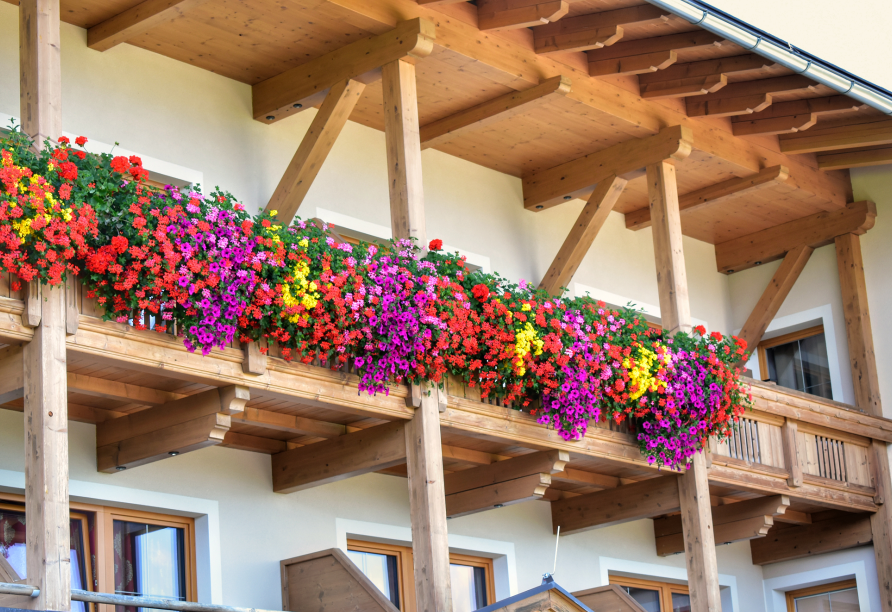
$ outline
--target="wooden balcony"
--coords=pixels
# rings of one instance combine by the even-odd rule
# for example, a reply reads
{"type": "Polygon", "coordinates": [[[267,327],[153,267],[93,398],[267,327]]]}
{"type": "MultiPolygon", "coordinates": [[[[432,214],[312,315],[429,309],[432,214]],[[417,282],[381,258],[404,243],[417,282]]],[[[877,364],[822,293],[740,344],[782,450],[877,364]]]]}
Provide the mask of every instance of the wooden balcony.
{"type": "MultiPolygon", "coordinates": [[[[76,333],[67,336],[69,419],[98,424],[142,412],[157,416],[159,430],[178,422],[159,408],[182,398],[233,385],[246,388],[250,397],[244,406],[208,424],[173,427],[179,434],[153,435],[152,446],[131,467],[212,445],[273,455],[391,422],[411,420],[415,409],[406,404],[411,392],[404,386],[392,386],[389,393],[370,396],[358,391],[358,378],[347,371],[333,371],[323,364],[309,365],[282,360],[272,346],[260,374],[247,373],[243,349],[235,345],[206,356],[188,352],[179,339],[170,334],[136,329],[130,324],[102,321],[98,305],[78,291],[75,303],[79,313],[76,333]]],[[[861,513],[877,511],[870,440],[892,441],[892,421],[868,415],[852,407],[751,380],[755,408],[742,419],[738,430],[727,442],[711,441],[709,483],[714,507],[765,496],[785,495],[791,500],[786,515],[806,522],[809,515],[829,510],[861,513]]],[[[666,475],[645,462],[633,434],[615,424],[596,423],[580,441],[569,441],[537,422],[534,416],[480,397],[479,392],[451,379],[440,394],[440,417],[445,472],[458,472],[541,451],[565,452],[569,460],[551,473],[550,482],[540,483],[518,499],[482,497],[473,511],[489,510],[493,505],[533,499],[560,500],[666,475]]],[[[23,323],[24,289],[14,292],[6,278],[0,285],[0,340],[10,346],[30,341],[33,331],[23,323]]],[[[22,379],[6,375],[4,385],[5,408],[22,411],[23,401],[14,394],[22,379]]],[[[373,466],[345,472],[344,477],[369,470],[405,475],[405,461],[393,465],[373,466]]],[[[14,346],[7,349],[6,368],[14,357],[14,346]]],[[[101,453],[99,468],[114,471],[115,465],[104,465],[101,453]]]]}

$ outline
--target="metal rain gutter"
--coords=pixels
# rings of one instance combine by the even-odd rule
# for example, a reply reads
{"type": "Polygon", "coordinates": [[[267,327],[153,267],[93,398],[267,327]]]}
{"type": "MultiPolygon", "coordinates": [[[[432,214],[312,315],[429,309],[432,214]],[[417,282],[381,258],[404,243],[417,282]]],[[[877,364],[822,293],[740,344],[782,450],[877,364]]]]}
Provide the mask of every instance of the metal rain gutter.
{"type": "Polygon", "coordinates": [[[816,81],[885,113],[892,115],[892,94],[883,91],[869,83],[847,74],[828,63],[813,57],[808,57],[798,52],[790,45],[762,32],[703,3],[693,0],[647,0],[652,4],[668,10],[692,23],[735,43],[748,50],[755,52],[816,81]]]}

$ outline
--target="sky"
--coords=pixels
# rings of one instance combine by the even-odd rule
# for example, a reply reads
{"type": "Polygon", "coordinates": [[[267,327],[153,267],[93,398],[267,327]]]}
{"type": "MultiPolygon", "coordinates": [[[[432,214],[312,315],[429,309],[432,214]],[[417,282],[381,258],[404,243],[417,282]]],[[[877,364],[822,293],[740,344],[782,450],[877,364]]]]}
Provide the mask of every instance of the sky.
{"type": "Polygon", "coordinates": [[[868,81],[892,91],[892,0],[704,0],[705,2],[844,69],[868,81]]]}

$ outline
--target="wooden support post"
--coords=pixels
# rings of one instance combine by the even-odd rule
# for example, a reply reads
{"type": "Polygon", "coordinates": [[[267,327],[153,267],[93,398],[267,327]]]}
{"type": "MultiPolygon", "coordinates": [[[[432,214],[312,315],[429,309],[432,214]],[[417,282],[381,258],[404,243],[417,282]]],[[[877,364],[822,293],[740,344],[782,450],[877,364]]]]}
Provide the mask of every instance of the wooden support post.
{"type": "Polygon", "coordinates": [[[552,295],[559,295],[563,287],[566,287],[580,264],[622,193],[628,181],[614,175],[603,180],[598,184],[582,211],[539,286],[552,295]]]}
{"type": "Polygon", "coordinates": [[[405,431],[412,531],[416,602],[416,611],[421,612],[451,612],[453,608],[451,589],[449,552],[446,522],[446,506],[438,402],[436,393],[422,395],[421,403],[405,431]]]}
{"type": "Polygon", "coordinates": [[[415,238],[422,248],[426,247],[426,237],[421,159],[420,132],[417,103],[415,65],[399,60],[384,65],[382,69],[385,130],[393,239],[415,238]]]}
{"type": "MultiPolygon", "coordinates": [[[[835,241],[853,384],[857,407],[874,416],[883,416],[863,262],[859,236],[851,233],[838,236],[835,241]]],[[[871,527],[883,612],[892,612],[892,504],[888,446],[885,442],[874,440],[871,446],[870,458],[879,509],[871,518],[871,527]]]]}
{"type": "MultiPolygon", "coordinates": [[[[682,238],[675,168],[669,161],[647,166],[647,178],[663,330],[671,334],[692,329],[682,238]]],[[[696,612],[718,612],[721,608],[713,524],[705,453],[699,452],[693,456],[690,469],[678,479],[679,497],[685,546],[686,563],[692,610],[696,612]]]]}
{"type": "MultiPolygon", "coordinates": [[[[24,346],[25,490],[27,533],[27,582],[41,590],[39,596],[22,604],[36,609],[66,611],[71,607],[69,498],[68,487],[68,429],[66,367],[66,304],[64,287],[51,289],[45,287],[37,301],[28,300],[28,312],[38,316],[32,341],[24,346]]],[[[22,130],[34,139],[38,147],[46,139],[61,137],[60,0],[21,0],[19,4],[20,24],[20,107],[22,130]]]]}
{"type": "MultiPolygon", "coordinates": [[[[452,612],[449,551],[447,534],[445,492],[439,414],[439,396],[436,389],[414,387],[406,403],[416,408],[414,416],[405,426],[405,443],[412,528],[416,607],[416,612],[452,612]]],[[[426,238],[417,96],[414,65],[403,61],[396,61],[383,65],[382,77],[385,129],[393,239],[416,238],[422,248],[426,247],[426,238]]]]}
{"type": "Polygon", "coordinates": [[[799,447],[797,439],[798,429],[798,425],[796,421],[785,419],[782,429],[782,440],[784,456],[784,464],[788,474],[788,486],[793,487],[801,487],[803,483],[803,474],[799,454],[799,447]]]}

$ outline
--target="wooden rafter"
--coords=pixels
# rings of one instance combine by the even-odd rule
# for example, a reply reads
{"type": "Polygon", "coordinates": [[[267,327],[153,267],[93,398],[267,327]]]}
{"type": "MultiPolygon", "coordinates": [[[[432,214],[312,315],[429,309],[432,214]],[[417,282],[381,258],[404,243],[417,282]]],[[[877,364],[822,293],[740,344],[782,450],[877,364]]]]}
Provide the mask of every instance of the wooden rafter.
{"type": "Polygon", "coordinates": [[[825,128],[817,127],[804,134],[787,135],[780,138],[781,151],[785,153],[802,154],[880,145],[892,145],[892,119],[880,119],[874,121],[849,125],[837,125],[825,128]]]}
{"type": "Polygon", "coordinates": [[[727,76],[747,71],[771,68],[776,64],[756,54],[750,54],[719,59],[675,64],[661,71],[639,76],[640,91],[643,98],[675,97],[697,95],[703,95],[714,92],[727,84],[727,76]]]}
{"type": "Polygon", "coordinates": [[[739,337],[745,340],[750,351],[754,351],[769,325],[776,315],[808,261],[814,249],[810,246],[800,244],[786,254],[782,263],[773,276],[740,332],[739,337]]]}
{"type": "MultiPolygon", "coordinates": [[[[728,136],[712,124],[689,119],[682,110],[661,106],[658,111],[651,104],[643,103],[637,93],[615,84],[599,79],[588,79],[580,68],[560,62],[549,54],[536,54],[531,44],[520,42],[514,37],[496,36],[483,32],[463,18],[443,18],[443,13],[411,0],[387,0],[392,10],[382,10],[378,4],[362,0],[326,0],[345,15],[381,29],[394,27],[400,18],[421,17],[437,21],[436,35],[438,45],[491,73],[496,80],[518,90],[538,84],[544,78],[564,74],[573,80],[573,90],[567,97],[603,114],[616,131],[643,136],[656,133],[667,125],[682,125],[691,128],[699,151],[725,161],[738,173],[757,172],[766,165],[787,165],[796,178],[801,191],[839,206],[846,205],[847,180],[837,173],[822,173],[806,160],[790,159],[762,143],[740,140],[729,146],[728,136]]],[[[614,49],[615,45],[591,53],[614,49]]]]}
{"type": "Polygon", "coordinates": [[[861,235],[873,227],[876,215],[876,207],[872,202],[864,201],[850,204],[844,208],[815,214],[758,232],[716,245],[717,271],[727,273],[738,271],[779,259],[794,248],[805,245],[814,248],[833,243],[836,237],[851,233],[861,235]]]}
{"type": "Polygon", "coordinates": [[[272,459],[273,491],[280,493],[295,492],[401,464],[406,461],[405,424],[399,420],[390,423],[346,434],[326,441],[297,448],[274,455],[272,459]]]}
{"type": "MultiPolygon", "coordinates": [[[[597,76],[609,74],[633,74],[651,71],[640,68],[634,71],[628,70],[637,63],[642,64],[633,58],[658,54],[674,53],[680,50],[712,46],[721,46],[724,42],[723,38],[710,32],[698,29],[692,32],[621,42],[599,49],[588,51],[589,73],[593,76],[597,76]],[[624,63],[626,67],[623,71],[618,70],[624,63]]],[[[658,64],[664,68],[674,62],[664,61],[658,64]]]]}
{"type": "Polygon", "coordinates": [[[875,148],[850,150],[836,153],[831,152],[817,155],[818,168],[825,171],[892,164],[892,147],[879,147],[875,148]]]}
{"type": "Polygon", "coordinates": [[[276,218],[283,224],[290,224],[349,117],[365,88],[365,84],[352,80],[345,80],[332,85],[297,150],[263,212],[270,213],[276,210],[276,218]]]}
{"type": "Polygon", "coordinates": [[[571,84],[568,78],[560,76],[545,80],[537,86],[521,91],[512,92],[420,127],[420,134],[422,149],[439,146],[465,133],[482,128],[493,123],[506,120],[556,98],[565,96],[571,91],[571,84]]]}
{"type": "Polygon", "coordinates": [[[477,7],[478,26],[480,30],[515,29],[545,24],[555,21],[566,15],[569,10],[569,3],[565,0],[478,0],[477,7]]]}
{"type": "Polygon", "coordinates": [[[69,391],[87,395],[129,402],[140,405],[159,406],[183,398],[184,394],[160,390],[69,372],[67,378],[69,391]]]}
{"type": "Polygon", "coordinates": [[[432,22],[421,18],[401,22],[393,29],[380,35],[358,41],[336,50],[256,84],[252,88],[254,119],[268,123],[274,122],[322,102],[328,89],[334,85],[351,79],[366,84],[379,80],[381,76],[381,66],[400,59],[409,62],[424,58],[432,52],[435,28],[432,22]]]}
{"type": "Polygon", "coordinates": [[[792,526],[781,529],[777,528],[771,531],[769,536],[750,542],[753,565],[762,565],[801,558],[870,544],[872,540],[870,520],[870,516],[865,514],[830,513],[833,517],[816,521],[810,525],[792,526]]]}
{"type": "Polygon", "coordinates": [[[746,135],[792,133],[812,127],[820,116],[842,114],[863,109],[865,105],[847,96],[837,95],[821,98],[815,98],[774,103],[768,108],[760,112],[744,116],[737,116],[732,119],[732,128],[735,136],[746,135]]]}
{"type": "Polygon", "coordinates": [[[637,75],[659,71],[677,62],[677,50],[666,50],[643,54],[597,61],[589,63],[590,76],[629,75],[637,75]]]}
{"type": "Polygon", "coordinates": [[[445,476],[446,512],[449,517],[462,516],[498,507],[542,498],[551,482],[551,474],[562,471],[569,460],[569,453],[562,451],[542,451],[467,470],[450,473],[445,476]]]}
{"type": "Polygon", "coordinates": [[[204,4],[208,0],[146,0],[88,29],[87,44],[93,50],[106,51],[117,45],[143,34],[155,27],[174,20],[190,10],[204,4]]]}
{"type": "Polygon", "coordinates": [[[102,472],[113,473],[117,470],[131,468],[220,443],[230,426],[232,414],[242,411],[251,395],[246,387],[230,386],[210,390],[125,416],[100,423],[96,429],[97,469],[102,472]]]}
{"type": "Polygon", "coordinates": [[[22,346],[10,346],[0,349],[0,404],[5,404],[8,402],[22,399],[24,395],[24,383],[23,350],[22,346]]]}
{"type": "MultiPolygon", "coordinates": [[[[694,212],[718,203],[727,198],[782,183],[789,179],[789,170],[782,166],[775,166],[763,170],[752,176],[727,180],[684,195],[679,197],[679,208],[682,215],[694,212]]],[[[625,214],[626,229],[639,230],[651,226],[651,214],[649,208],[642,208],[625,214]]]]}
{"type": "Polygon", "coordinates": [[[689,98],[686,101],[688,116],[697,116],[716,115],[725,116],[747,114],[753,112],[758,112],[767,108],[767,104],[753,104],[759,100],[764,100],[767,95],[769,105],[773,94],[799,93],[806,93],[816,91],[819,83],[801,75],[785,76],[733,83],[725,87],[717,93],[689,98]]]}
{"type": "MultiPolygon", "coordinates": [[[[782,495],[759,498],[713,507],[712,514],[716,545],[764,537],[774,524],[774,516],[784,514],[790,504],[789,498],[782,495]]],[[[683,537],[681,515],[674,515],[653,520],[657,554],[662,557],[684,552],[685,544],[683,537]]]]}
{"type": "Polygon", "coordinates": [[[556,296],[560,294],[563,288],[568,286],[571,279],[621,195],[628,181],[614,175],[603,179],[595,188],[552,263],[539,286],[550,294],[556,296]]]}
{"type": "Polygon", "coordinates": [[[689,155],[693,147],[693,137],[687,127],[673,126],[664,129],[654,136],[627,141],[552,168],[523,177],[524,205],[527,210],[540,210],[576,197],[588,197],[596,184],[611,176],[629,179],[642,175],[641,170],[649,164],[668,159],[683,160],[689,155]]]}
{"type": "Polygon", "coordinates": [[[622,38],[624,27],[652,22],[665,22],[673,15],[664,9],[648,4],[642,4],[635,6],[572,17],[566,17],[555,23],[540,26],[534,29],[534,47],[537,53],[543,53],[592,50],[613,44],[622,38]]]}
{"type": "Polygon", "coordinates": [[[678,476],[670,474],[665,476],[619,487],[552,502],[551,506],[553,527],[556,532],[559,526],[562,534],[566,535],[600,527],[604,527],[675,512],[680,509],[678,482],[678,476]]]}

